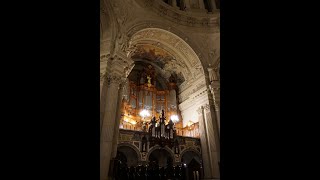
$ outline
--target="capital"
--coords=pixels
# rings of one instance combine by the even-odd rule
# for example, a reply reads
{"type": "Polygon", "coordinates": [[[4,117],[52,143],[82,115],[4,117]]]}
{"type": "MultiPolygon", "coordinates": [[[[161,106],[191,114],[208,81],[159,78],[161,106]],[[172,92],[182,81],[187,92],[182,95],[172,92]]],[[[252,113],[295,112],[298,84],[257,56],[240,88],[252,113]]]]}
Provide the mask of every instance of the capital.
{"type": "Polygon", "coordinates": [[[100,63],[103,63],[109,61],[111,58],[110,54],[104,54],[106,55],[101,55],[100,58],[100,63]]]}
{"type": "Polygon", "coordinates": [[[210,105],[208,104],[206,104],[203,106],[206,111],[210,111],[210,105]]]}
{"type": "Polygon", "coordinates": [[[100,83],[104,82],[106,79],[106,73],[101,73],[100,71],[100,83]]]}
{"type": "Polygon", "coordinates": [[[108,86],[110,86],[114,85],[118,86],[123,82],[123,78],[121,76],[114,74],[110,74],[112,75],[108,75],[107,78],[108,86]]]}
{"type": "Polygon", "coordinates": [[[200,107],[195,111],[197,111],[198,115],[202,115],[203,106],[202,108],[202,106],[200,107]]]}

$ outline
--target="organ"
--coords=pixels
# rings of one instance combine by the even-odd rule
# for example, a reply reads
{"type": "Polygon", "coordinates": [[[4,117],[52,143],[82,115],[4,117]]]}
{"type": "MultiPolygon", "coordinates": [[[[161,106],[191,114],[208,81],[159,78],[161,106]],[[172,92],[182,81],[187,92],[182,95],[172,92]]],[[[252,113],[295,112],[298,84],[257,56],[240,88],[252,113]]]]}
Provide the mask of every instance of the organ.
{"type": "Polygon", "coordinates": [[[176,77],[173,73],[168,79],[164,78],[159,74],[157,74],[155,68],[149,64],[148,65],[144,64],[139,70],[133,70],[128,78],[128,82],[126,86],[125,91],[122,107],[122,116],[120,120],[120,128],[124,129],[140,131],[148,131],[151,126],[155,128],[155,129],[151,130],[151,134],[155,137],[165,137],[167,132],[164,128],[171,127],[175,130],[171,129],[167,138],[173,138],[173,132],[181,136],[185,135],[187,136],[198,137],[197,133],[190,133],[190,127],[183,128],[181,115],[177,105],[177,95],[178,89],[176,77]],[[160,117],[160,120],[155,124],[155,117],[160,117]],[[141,115],[143,111],[149,112],[147,114],[141,115]],[[162,131],[156,131],[157,128],[161,130],[162,131]]]}

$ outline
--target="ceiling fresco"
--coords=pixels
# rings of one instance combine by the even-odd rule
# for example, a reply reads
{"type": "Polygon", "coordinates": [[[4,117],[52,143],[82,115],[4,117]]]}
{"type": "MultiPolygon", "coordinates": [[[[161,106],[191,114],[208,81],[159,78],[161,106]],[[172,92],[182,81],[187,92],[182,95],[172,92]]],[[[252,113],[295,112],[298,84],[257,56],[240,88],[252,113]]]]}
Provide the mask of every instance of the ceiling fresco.
{"type": "Polygon", "coordinates": [[[142,44],[144,45],[137,45],[137,47],[135,51],[133,53],[131,57],[133,59],[145,59],[150,61],[154,63],[160,67],[160,68],[164,68],[165,64],[172,59],[172,56],[167,52],[164,50],[155,46],[147,44],[142,44]]]}

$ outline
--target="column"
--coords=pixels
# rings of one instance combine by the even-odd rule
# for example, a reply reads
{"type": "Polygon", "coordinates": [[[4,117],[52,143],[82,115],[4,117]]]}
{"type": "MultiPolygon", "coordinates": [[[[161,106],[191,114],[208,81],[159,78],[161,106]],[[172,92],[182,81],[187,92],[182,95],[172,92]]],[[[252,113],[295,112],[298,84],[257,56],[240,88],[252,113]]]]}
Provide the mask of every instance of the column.
{"type": "MultiPolygon", "coordinates": [[[[106,70],[108,66],[109,64],[110,66],[110,55],[101,55],[100,58],[100,129],[102,126],[103,119],[105,112],[105,107],[107,91],[107,85],[106,70]]],[[[101,128],[100,130],[100,134],[101,132],[101,128]]]]}
{"type": "Polygon", "coordinates": [[[115,113],[117,109],[118,93],[119,87],[121,80],[121,76],[118,75],[113,73],[109,73],[111,74],[107,77],[107,83],[108,89],[105,100],[106,102],[105,107],[105,111],[102,124],[100,143],[100,180],[107,180],[107,178],[111,156],[113,140],[114,132],[116,127],[115,126],[116,113],[115,113]]]}
{"type": "Polygon", "coordinates": [[[205,9],[204,0],[198,0],[200,9],[205,9]]]}
{"type": "MultiPolygon", "coordinates": [[[[112,152],[110,161],[109,170],[113,171],[114,169],[114,161],[116,157],[117,153],[118,138],[119,134],[119,127],[121,116],[123,105],[124,100],[123,97],[123,92],[125,88],[123,87],[125,86],[124,82],[120,82],[123,84],[120,84],[118,98],[118,103],[116,107],[117,107],[116,116],[114,128],[113,140],[112,147],[112,152]]],[[[110,180],[113,177],[109,177],[110,180]]]]}
{"type": "Polygon", "coordinates": [[[214,104],[216,115],[218,125],[219,135],[220,133],[220,85],[219,81],[213,81],[211,84],[211,91],[214,103],[214,104]]]}
{"type": "Polygon", "coordinates": [[[101,134],[102,126],[103,118],[105,113],[105,109],[106,97],[107,91],[107,87],[106,83],[107,84],[105,76],[103,75],[104,76],[100,76],[100,132],[101,134]]]}
{"type": "Polygon", "coordinates": [[[123,98],[124,84],[120,84],[119,90],[118,101],[117,109],[116,114],[115,129],[113,137],[113,147],[112,158],[115,158],[117,154],[118,137],[119,135],[119,127],[121,116],[123,105],[123,104],[124,99],[123,98]]]}
{"type": "Polygon", "coordinates": [[[215,10],[217,9],[215,0],[209,0],[209,3],[213,12],[215,10]]]}
{"type": "Polygon", "coordinates": [[[220,179],[219,160],[220,162],[220,140],[218,126],[217,117],[215,109],[215,105],[214,103],[213,96],[209,90],[208,93],[208,98],[209,102],[205,107],[205,113],[206,131],[208,138],[208,142],[212,142],[209,145],[209,155],[212,167],[212,178],[216,179],[220,179]]]}
{"type": "Polygon", "coordinates": [[[171,0],[171,4],[173,7],[177,7],[177,3],[176,0],[171,0]]]}
{"type": "Polygon", "coordinates": [[[183,4],[184,5],[186,9],[184,10],[190,10],[190,1],[188,0],[182,0],[183,4]]]}
{"type": "Polygon", "coordinates": [[[202,149],[201,153],[203,162],[202,166],[204,170],[204,179],[206,179],[210,178],[212,174],[211,169],[212,169],[209,156],[209,151],[208,147],[209,147],[207,134],[206,131],[206,125],[204,115],[204,109],[202,106],[197,110],[198,114],[199,125],[200,137],[200,141],[202,149]]]}

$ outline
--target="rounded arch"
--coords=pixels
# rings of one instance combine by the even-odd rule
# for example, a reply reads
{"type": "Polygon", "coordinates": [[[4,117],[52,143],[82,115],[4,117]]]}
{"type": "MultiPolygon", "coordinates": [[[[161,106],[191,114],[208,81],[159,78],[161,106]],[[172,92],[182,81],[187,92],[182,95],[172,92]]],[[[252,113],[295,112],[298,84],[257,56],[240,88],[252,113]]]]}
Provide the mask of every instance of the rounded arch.
{"type": "Polygon", "coordinates": [[[111,52],[113,51],[114,47],[113,42],[115,41],[117,24],[113,9],[111,7],[111,3],[110,5],[109,1],[100,1],[100,55],[103,55],[112,54],[111,52]]]}
{"type": "Polygon", "coordinates": [[[119,143],[118,146],[118,148],[123,147],[127,147],[131,148],[137,153],[138,161],[141,161],[141,154],[138,148],[131,144],[127,143],[119,143]]]}
{"type": "Polygon", "coordinates": [[[151,44],[165,50],[173,56],[171,60],[166,62],[166,66],[163,68],[170,71],[174,71],[183,75],[185,80],[188,82],[195,80],[204,75],[204,79],[207,73],[204,69],[203,63],[199,57],[199,56],[189,44],[183,39],[177,35],[167,30],[160,28],[148,27],[138,30],[134,28],[136,31],[129,31],[129,40],[128,44],[129,48],[128,56],[131,56],[131,54],[135,53],[135,48],[142,45],[147,44],[151,44]]]}
{"type": "Polygon", "coordinates": [[[127,35],[130,39],[135,33],[144,29],[151,28],[156,28],[160,29],[165,30],[174,34],[186,42],[193,50],[199,57],[199,59],[203,59],[202,54],[204,54],[200,48],[192,41],[190,37],[178,29],[167,23],[162,22],[164,21],[158,21],[154,20],[152,21],[147,21],[135,22],[132,26],[128,28],[127,35]]]}
{"type": "Polygon", "coordinates": [[[186,152],[191,152],[189,151],[196,153],[199,157],[200,158],[202,159],[201,153],[194,148],[191,147],[187,148],[181,151],[179,158],[179,161],[180,163],[183,156],[186,152]]]}
{"type": "Polygon", "coordinates": [[[152,152],[159,149],[163,149],[169,152],[170,155],[174,163],[175,155],[174,157],[174,152],[169,148],[165,146],[164,148],[163,146],[163,148],[158,145],[155,146],[153,146],[153,147],[149,149],[146,159],[149,160],[149,158],[152,152]]]}

